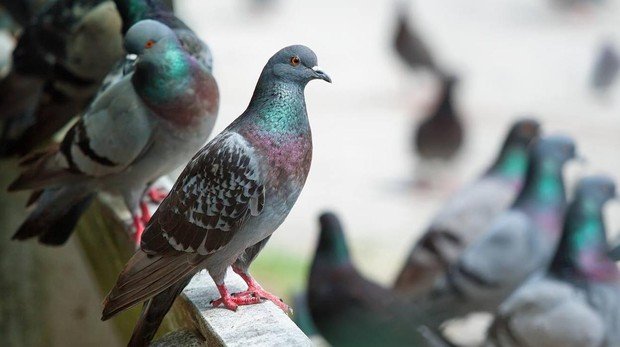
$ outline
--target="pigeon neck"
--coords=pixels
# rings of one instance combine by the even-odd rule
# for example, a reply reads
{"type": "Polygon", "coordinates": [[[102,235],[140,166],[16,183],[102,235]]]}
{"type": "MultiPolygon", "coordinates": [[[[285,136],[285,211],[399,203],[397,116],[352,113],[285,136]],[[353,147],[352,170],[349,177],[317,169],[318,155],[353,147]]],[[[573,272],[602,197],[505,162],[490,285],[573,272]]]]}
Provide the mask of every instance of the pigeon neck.
{"type": "Polygon", "coordinates": [[[560,235],[566,206],[562,172],[562,163],[552,158],[548,158],[544,157],[536,157],[531,162],[527,172],[524,186],[513,207],[528,215],[546,237],[557,241],[560,235]]]}
{"type": "Polygon", "coordinates": [[[218,97],[217,86],[206,69],[185,52],[176,39],[170,38],[159,42],[157,47],[140,57],[132,79],[137,92],[148,107],[162,116],[178,123],[189,124],[207,112],[214,111],[208,109],[218,104],[211,99],[218,97]]]}
{"type": "Polygon", "coordinates": [[[527,169],[529,160],[527,147],[506,143],[502,149],[496,161],[489,170],[489,173],[494,174],[516,181],[521,181],[523,178],[527,169]]]}
{"type": "Polygon", "coordinates": [[[455,114],[453,110],[452,99],[452,86],[446,86],[441,102],[438,109],[435,113],[437,118],[455,118],[455,114]]]}
{"type": "Polygon", "coordinates": [[[309,131],[309,126],[306,109],[304,93],[304,86],[297,83],[287,82],[276,80],[266,81],[261,77],[258,82],[248,108],[248,113],[253,115],[253,120],[258,128],[273,134],[302,134],[309,131]]]}
{"type": "Polygon", "coordinates": [[[584,280],[607,281],[619,279],[620,274],[614,262],[607,256],[607,244],[601,204],[586,197],[578,197],[571,205],[568,210],[564,231],[555,256],[550,268],[550,272],[557,277],[576,280],[584,280]]]}
{"type": "Polygon", "coordinates": [[[321,234],[316,254],[316,260],[335,265],[345,265],[350,264],[350,260],[348,248],[344,236],[341,231],[323,231],[321,234]]]}
{"type": "Polygon", "coordinates": [[[115,0],[116,6],[121,16],[123,22],[123,26],[122,30],[125,34],[129,28],[134,24],[143,19],[146,19],[146,15],[149,10],[149,6],[145,0],[115,0]]]}

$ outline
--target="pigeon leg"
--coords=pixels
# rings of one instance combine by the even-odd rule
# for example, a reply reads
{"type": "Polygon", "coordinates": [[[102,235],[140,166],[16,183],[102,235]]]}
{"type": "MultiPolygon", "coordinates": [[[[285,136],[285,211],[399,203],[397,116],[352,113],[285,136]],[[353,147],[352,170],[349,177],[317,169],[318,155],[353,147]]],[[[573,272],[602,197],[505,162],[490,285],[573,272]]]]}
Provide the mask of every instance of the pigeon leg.
{"type": "Polygon", "coordinates": [[[168,190],[162,187],[157,188],[152,187],[148,189],[147,194],[151,202],[158,204],[162,202],[167,196],[169,192],[168,190]]]}
{"type": "Polygon", "coordinates": [[[140,245],[141,237],[144,231],[145,225],[142,218],[138,216],[133,216],[134,235],[133,236],[135,242],[138,246],[140,245]]]}
{"type": "Polygon", "coordinates": [[[230,295],[225,285],[226,284],[218,284],[217,287],[221,297],[219,299],[211,301],[211,304],[215,307],[222,305],[226,308],[230,310],[235,311],[239,305],[249,305],[256,304],[260,303],[260,297],[235,297],[230,295]]]}
{"type": "Polygon", "coordinates": [[[141,201],[139,205],[140,206],[141,214],[141,219],[144,225],[145,223],[145,225],[150,221],[151,215],[151,214],[147,203],[143,201],[141,201]]]}
{"type": "Polygon", "coordinates": [[[286,304],[284,303],[282,299],[266,291],[247,273],[240,269],[233,266],[233,270],[245,281],[248,286],[247,290],[242,292],[232,293],[233,297],[254,297],[268,300],[272,302],[286,313],[292,312],[291,308],[286,304]]]}

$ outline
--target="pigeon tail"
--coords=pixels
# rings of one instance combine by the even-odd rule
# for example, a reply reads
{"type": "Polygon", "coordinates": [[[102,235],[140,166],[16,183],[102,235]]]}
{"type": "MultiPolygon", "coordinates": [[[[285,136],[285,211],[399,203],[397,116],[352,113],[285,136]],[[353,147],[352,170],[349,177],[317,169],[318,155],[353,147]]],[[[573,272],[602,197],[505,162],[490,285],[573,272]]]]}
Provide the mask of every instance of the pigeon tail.
{"type": "Polygon", "coordinates": [[[95,194],[82,188],[78,189],[64,188],[48,190],[41,193],[35,192],[30,200],[36,199],[38,202],[36,208],[22,224],[12,238],[14,240],[23,240],[34,237],[38,237],[40,243],[55,246],[59,246],[65,243],[72,233],[80,217],[90,205],[95,194]]]}
{"type": "Polygon", "coordinates": [[[133,331],[128,347],[145,347],[149,345],[165,316],[173,304],[176,298],[190,281],[193,276],[189,276],[184,280],[180,281],[152,298],[145,302],[140,316],[133,331]]]}

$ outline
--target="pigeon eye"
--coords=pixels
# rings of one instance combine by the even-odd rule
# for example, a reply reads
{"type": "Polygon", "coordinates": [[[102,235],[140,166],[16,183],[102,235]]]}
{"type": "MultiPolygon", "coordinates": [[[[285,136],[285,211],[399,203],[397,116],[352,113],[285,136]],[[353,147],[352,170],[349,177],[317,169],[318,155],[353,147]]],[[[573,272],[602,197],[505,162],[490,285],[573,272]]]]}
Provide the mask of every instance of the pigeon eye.
{"type": "Polygon", "coordinates": [[[300,58],[296,56],[294,56],[290,58],[290,64],[293,66],[298,66],[300,63],[300,58]]]}
{"type": "Polygon", "coordinates": [[[144,47],[148,49],[149,48],[153,47],[155,45],[155,41],[153,40],[148,40],[145,45],[144,47]]]}

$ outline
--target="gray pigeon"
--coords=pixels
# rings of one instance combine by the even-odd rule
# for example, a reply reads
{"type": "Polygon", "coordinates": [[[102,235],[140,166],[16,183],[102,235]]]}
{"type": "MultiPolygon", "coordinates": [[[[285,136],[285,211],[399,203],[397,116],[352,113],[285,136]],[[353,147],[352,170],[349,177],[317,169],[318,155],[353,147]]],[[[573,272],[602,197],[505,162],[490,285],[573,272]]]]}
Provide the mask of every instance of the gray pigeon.
{"type": "Polygon", "coordinates": [[[491,166],[481,177],[451,197],[433,219],[421,238],[411,251],[394,285],[394,289],[404,294],[415,296],[429,291],[437,279],[443,275],[450,264],[454,263],[465,249],[482,233],[487,229],[498,215],[508,208],[522,188],[529,159],[529,147],[531,142],[538,137],[540,125],[533,119],[521,119],[513,124],[495,162],[491,166]]]}
{"type": "Polygon", "coordinates": [[[145,304],[129,345],[140,346],[148,344],[174,300],[196,272],[206,269],[214,280],[222,297],[212,303],[235,311],[239,305],[257,304],[262,299],[270,300],[284,310],[289,308],[280,299],[264,290],[249,274],[248,268],[273,233],[285,219],[301,192],[309,172],[312,155],[312,142],[305,102],[304,89],[309,80],[320,79],[331,82],[330,78],[317,67],[317,58],[313,51],[303,45],[285,47],[275,54],[264,67],[246,111],[195,155],[183,171],[170,192],[153,216],[146,228],[140,248],[129,261],[105,301],[102,319],[106,320],[118,313],[141,302],[145,304]],[[248,284],[247,291],[230,295],[224,282],[226,271],[230,265],[248,284]]]}
{"type": "Polygon", "coordinates": [[[488,346],[519,347],[545,346],[550,347],[577,347],[584,346],[599,347],[620,345],[620,273],[613,260],[606,255],[607,243],[602,209],[607,201],[616,195],[615,184],[610,178],[603,176],[593,176],[582,179],[577,185],[575,198],[568,209],[561,241],[549,271],[545,277],[532,279],[520,288],[500,306],[494,322],[489,331],[488,346]]]}
{"type": "Polygon", "coordinates": [[[550,262],[560,237],[566,204],[562,170],[566,162],[575,157],[575,145],[572,139],[562,136],[549,136],[538,141],[532,150],[532,159],[528,168],[524,187],[510,209],[497,217],[489,228],[469,247],[463,253],[455,264],[450,267],[446,275],[436,283],[436,288],[429,294],[437,309],[444,312],[437,312],[433,317],[447,319],[478,311],[494,312],[502,301],[532,275],[545,269],[550,262]]]}
{"type": "Polygon", "coordinates": [[[102,190],[121,195],[133,217],[138,241],[148,216],[139,207],[141,198],[149,183],[188,161],[206,140],[214,125],[219,105],[219,95],[217,83],[205,67],[186,52],[172,30],[158,21],[146,20],[137,23],[127,32],[125,46],[128,52],[139,56],[135,70],[99,96],[82,117],[69,131],[60,145],[26,159],[24,164],[28,166],[18,179],[10,185],[10,190],[37,189],[30,201],[38,204],[16,233],[14,239],[24,239],[37,236],[43,244],[62,244],[67,240],[77,220],[95,192],[102,190]]]}

